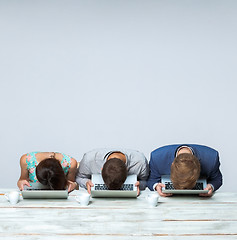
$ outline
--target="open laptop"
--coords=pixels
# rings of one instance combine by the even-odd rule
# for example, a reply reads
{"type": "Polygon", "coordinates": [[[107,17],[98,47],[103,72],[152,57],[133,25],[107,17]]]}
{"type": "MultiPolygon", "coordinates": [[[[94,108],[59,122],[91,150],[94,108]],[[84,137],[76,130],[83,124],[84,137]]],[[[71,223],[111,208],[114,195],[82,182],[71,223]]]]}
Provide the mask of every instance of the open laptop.
{"type": "Polygon", "coordinates": [[[21,191],[23,199],[67,199],[68,197],[68,191],[66,190],[50,190],[49,187],[38,182],[34,183],[30,183],[31,185],[31,187],[25,186],[23,191],[21,191]]]}
{"type": "Polygon", "coordinates": [[[202,178],[198,179],[198,180],[194,188],[192,189],[174,189],[172,182],[170,179],[170,175],[162,175],[161,178],[161,183],[165,184],[165,187],[162,188],[162,192],[164,193],[181,194],[193,194],[208,193],[208,190],[203,190],[206,188],[207,184],[206,179],[202,178]]]}
{"type": "Polygon", "coordinates": [[[93,174],[92,177],[92,182],[94,185],[91,189],[91,196],[94,197],[111,197],[109,198],[118,197],[118,198],[121,197],[121,198],[128,197],[126,198],[133,197],[137,197],[137,188],[135,185],[135,184],[137,181],[137,175],[128,175],[125,181],[120,190],[109,190],[107,187],[104,182],[101,174],[93,174]]]}

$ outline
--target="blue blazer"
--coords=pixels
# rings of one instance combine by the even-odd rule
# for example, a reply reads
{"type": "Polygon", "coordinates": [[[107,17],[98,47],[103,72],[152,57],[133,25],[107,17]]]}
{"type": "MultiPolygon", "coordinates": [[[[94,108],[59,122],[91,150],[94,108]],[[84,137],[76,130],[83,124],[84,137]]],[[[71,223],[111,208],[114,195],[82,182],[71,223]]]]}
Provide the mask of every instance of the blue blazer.
{"type": "Polygon", "coordinates": [[[193,151],[195,156],[199,159],[201,167],[200,175],[206,178],[208,183],[213,185],[215,191],[221,187],[222,183],[222,175],[219,168],[220,167],[219,156],[217,151],[209,147],[201,145],[189,144],[181,144],[179,145],[169,145],[161,147],[157,149],[152,152],[149,164],[150,170],[150,174],[148,180],[147,185],[150,190],[153,190],[153,185],[158,182],[161,182],[161,175],[170,175],[170,171],[171,165],[175,157],[177,149],[181,146],[185,145],[191,147],[193,151]]]}

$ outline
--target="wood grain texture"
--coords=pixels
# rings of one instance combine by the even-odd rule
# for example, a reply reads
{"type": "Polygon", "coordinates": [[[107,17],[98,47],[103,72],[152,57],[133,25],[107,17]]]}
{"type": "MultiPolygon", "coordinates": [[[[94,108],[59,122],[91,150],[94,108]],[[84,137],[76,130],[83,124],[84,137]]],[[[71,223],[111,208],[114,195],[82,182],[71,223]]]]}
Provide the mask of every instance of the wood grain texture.
{"type": "MultiPolygon", "coordinates": [[[[9,204],[3,195],[0,195],[0,238],[10,239],[14,238],[19,239],[80,239],[84,240],[111,239],[115,240],[119,239],[123,240],[132,239],[136,240],[143,239],[195,239],[199,240],[204,239],[237,239],[237,193],[217,193],[211,198],[203,198],[196,196],[176,196],[169,198],[159,198],[158,206],[152,209],[148,206],[145,198],[149,190],[145,190],[137,199],[92,199],[89,205],[85,207],[81,207],[79,203],[75,201],[75,197],[80,191],[75,191],[71,193],[68,200],[22,200],[14,206],[9,204]]],[[[0,194],[10,191],[9,189],[1,189],[0,194]]]]}

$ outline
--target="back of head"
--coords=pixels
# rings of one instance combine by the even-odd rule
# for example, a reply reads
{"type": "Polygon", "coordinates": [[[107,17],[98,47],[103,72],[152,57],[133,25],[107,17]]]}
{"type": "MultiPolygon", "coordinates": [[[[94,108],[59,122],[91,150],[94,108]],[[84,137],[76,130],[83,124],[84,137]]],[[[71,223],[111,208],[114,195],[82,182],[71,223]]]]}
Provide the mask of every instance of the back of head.
{"type": "Polygon", "coordinates": [[[109,190],[117,190],[121,188],[127,177],[127,169],[125,164],[121,159],[117,158],[112,158],[108,160],[107,160],[103,167],[102,172],[102,176],[105,183],[109,190]]]}
{"type": "Polygon", "coordinates": [[[175,189],[192,189],[195,185],[200,175],[200,163],[198,159],[194,155],[187,153],[182,153],[184,154],[179,154],[174,160],[171,166],[171,180],[175,189]]]}
{"type": "Polygon", "coordinates": [[[63,190],[65,189],[67,184],[67,180],[61,165],[59,161],[57,159],[53,158],[49,158],[40,162],[36,168],[36,174],[38,181],[44,185],[48,185],[52,190],[63,190]]]}

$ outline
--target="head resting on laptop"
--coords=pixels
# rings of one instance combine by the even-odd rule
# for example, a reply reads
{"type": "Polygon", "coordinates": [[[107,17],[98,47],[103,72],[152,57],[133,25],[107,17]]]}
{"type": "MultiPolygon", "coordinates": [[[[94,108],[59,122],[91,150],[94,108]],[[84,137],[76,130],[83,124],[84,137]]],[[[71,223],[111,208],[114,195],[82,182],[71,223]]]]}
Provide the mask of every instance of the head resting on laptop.
{"type": "Polygon", "coordinates": [[[67,180],[62,167],[60,163],[57,159],[53,158],[49,158],[40,162],[36,168],[36,174],[37,178],[41,184],[49,186],[51,190],[63,190],[65,189],[67,184],[67,180]]]}
{"type": "Polygon", "coordinates": [[[171,173],[170,177],[172,182],[175,189],[192,189],[195,185],[200,175],[200,163],[197,157],[192,154],[188,153],[183,153],[176,156],[171,166],[171,173]]]}
{"type": "Polygon", "coordinates": [[[121,159],[117,158],[109,158],[111,159],[107,160],[103,167],[102,172],[102,177],[104,181],[104,182],[108,188],[108,189],[113,190],[117,190],[121,188],[127,177],[127,168],[125,164],[121,159]]]}

